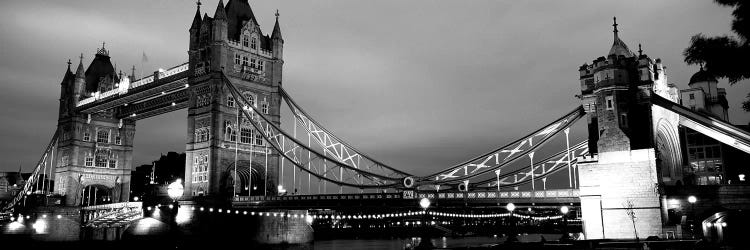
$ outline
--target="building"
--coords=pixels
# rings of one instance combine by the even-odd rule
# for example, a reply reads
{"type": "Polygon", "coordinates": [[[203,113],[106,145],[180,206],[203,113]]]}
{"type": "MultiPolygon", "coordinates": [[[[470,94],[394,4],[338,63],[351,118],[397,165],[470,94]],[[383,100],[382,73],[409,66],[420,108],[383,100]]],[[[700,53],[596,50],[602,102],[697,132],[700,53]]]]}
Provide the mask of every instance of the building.
{"type": "MultiPolygon", "coordinates": [[[[683,140],[682,146],[684,154],[684,160],[685,184],[690,185],[713,185],[728,184],[725,160],[726,151],[732,151],[733,149],[705,135],[688,128],[684,127],[680,129],[680,134],[683,140]]],[[[726,97],[726,92],[724,88],[717,88],[718,82],[715,76],[708,71],[702,68],[692,76],[688,84],[688,89],[680,90],[681,98],[681,105],[688,107],[694,111],[720,119],[728,122],[728,103],[726,97]]]]}

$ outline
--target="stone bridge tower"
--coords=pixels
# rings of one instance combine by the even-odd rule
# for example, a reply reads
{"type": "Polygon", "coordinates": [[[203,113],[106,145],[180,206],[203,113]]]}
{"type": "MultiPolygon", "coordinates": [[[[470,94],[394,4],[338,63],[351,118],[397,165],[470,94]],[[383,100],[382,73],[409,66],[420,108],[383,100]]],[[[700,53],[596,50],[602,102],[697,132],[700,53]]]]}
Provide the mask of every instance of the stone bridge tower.
{"type": "Polygon", "coordinates": [[[650,105],[649,96],[653,93],[678,103],[678,90],[667,82],[666,69],[659,59],[653,60],[643,53],[640,47],[636,56],[618,36],[616,19],[614,23],[614,42],[607,56],[595,59],[592,64],[585,64],[579,68],[581,85],[581,100],[588,117],[590,156],[579,159],[579,172],[584,231],[588,239],[613,238],[644,238],[651,235],[661,235],[661,225],[665,216],[661,185],[674,183],[681,178],[681,156],[678,132],[679,116],[660,107],[650,105]],[[634,212],[636,218],[634,222],[628,211],[634,212]]]}
{"type": "Polygon", "coordinates": [[[280,87],[282,82],[283,44],[277,13],[275,26],[270,36],[263,34],[247,0],[229,0],[226,6],[220,0],[213,17],[201,13],[199,4],[189,32],[189,66],[192,73],[189,77],[191,97],[189,102],[185,176],[186,196],[232,197],[234,193],[244,195],[276,194],[279,155],[269,151],[270,147],[264,142],[260,133],[245,119],[237,119],[241,105],[231,94],[224,84],[221,72],[228,78],[257,109],[273,120],[276,125],[280,124],[280,87]],[[237,175],[233,174],[237,161],[237,175]],[[236,175],[238,180],[232,181],[236,175]]]}
{"type": "Polygon", "coordinates": [[[76,72],[72,73],[69,65],[61,85],[58,125],[58,143],[54,152],[55,170],[55,192],[66,196],[65,204],[70,206],[87,205],[128,201],[129,197],[133,142],[135,122],[131,120],[123,120],[115,118],[115,110],[109,110],[91,114],[84,114],[76,111],[76,105],[82,99],[118,88],[122,75],[116,73],[110,59],[109,52],[102,46],[97,52],[89,67],[84,71],[82,54],[76,72]]]}

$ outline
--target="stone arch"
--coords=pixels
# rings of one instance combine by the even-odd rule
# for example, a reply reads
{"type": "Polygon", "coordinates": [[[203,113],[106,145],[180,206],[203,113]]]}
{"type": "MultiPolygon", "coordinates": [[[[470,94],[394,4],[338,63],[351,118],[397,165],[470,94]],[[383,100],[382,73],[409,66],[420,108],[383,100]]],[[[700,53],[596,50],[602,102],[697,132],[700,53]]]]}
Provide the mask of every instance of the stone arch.
{"type": "Polygon", "coordinates": [[[110,187],[100,184],[90,184],[83,187],[81,191],[81,205],[86,206],[98,205],[107,204],[113,203],[115,199],[114,194],[114,188],[110,187]]]}
{"type": "MultiPolygon", "coordinates": [[[[265,191],[265,183],[264,176],[265,178],[264,166],[254,161],[250,169],[250,160],[237,160],[237,177],[239,180],[237,188],[239,195],[243,196],[250,195],[263,195],[265,191]]],[[[221,187],[228,195],[235,191],[233,186],[234,180],[234,162],[230,161],[223,165],[225,175],[222,179],[223,181],[221,187]]]]}
{"type": "Polygon", "coordinates": [[[682,179],[682,157],[679,136],[676,130],[676,126],[667,120],[662,118],[657,122],[656,141],[656,147],[659,153],[659,160],[661,160],[661,170],[662,180],[671,184],[682,179]]]}

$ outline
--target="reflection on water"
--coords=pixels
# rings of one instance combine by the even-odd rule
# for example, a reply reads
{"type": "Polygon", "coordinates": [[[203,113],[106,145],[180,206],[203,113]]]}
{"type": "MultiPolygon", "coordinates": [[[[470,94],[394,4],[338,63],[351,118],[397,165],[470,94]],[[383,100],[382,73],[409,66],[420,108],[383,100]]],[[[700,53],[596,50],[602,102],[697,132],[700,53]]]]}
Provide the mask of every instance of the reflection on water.
{"type": "MultiPolygon", "coordinates": [[[[419,244],[421,238],[416,237],[412,238],[388,239],[345,239],[323,240],[316,240],[313,245],[315,250],[342,250],[365,249],[408,249],[419,244]]],[[[503,243],[507,237],[498,236],[496,237],[459,237],[455,238],[451,237],[433,238],[431,240],[432,244],[437,248],[454,248],[477,247],[503,243]]],[[[548,241],[559,240],[560,234],[531,234],[529,235],[519,235],[517,238],[522,242],[538,242],[543,238],[548,241]]]]}

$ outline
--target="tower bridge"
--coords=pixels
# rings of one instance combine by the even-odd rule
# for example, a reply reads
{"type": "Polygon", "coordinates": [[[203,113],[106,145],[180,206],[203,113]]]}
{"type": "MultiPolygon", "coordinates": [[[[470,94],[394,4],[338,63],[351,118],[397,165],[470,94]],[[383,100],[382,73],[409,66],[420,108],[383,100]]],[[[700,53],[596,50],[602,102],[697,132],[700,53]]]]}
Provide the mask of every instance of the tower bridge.
{"type": "Polygon", "coordinates": [[[580,212],[586,238],[632,238],[628,216],[622,209],[635,209],[641,219],[635,225],[641,235],[663,235],[668,197],[664,187],[684,184],[679,126],[690,128],[746,153],[750,153],[750,134],[725,122],[680,106],[676,87],[668,82],[664,67],[659,59],[654,60],[641,51],[633,53],[621,39],[614,22],[614,42],[608,54],[580,67],[581,104],[529,134],[466,161],[421,177],[377,160],[338,137],[307,113],[283,87],[283,44],[278,12],[272,33],[263,34],[247,1],[231,0],[226,5],[221,1],[212,17],[201,13],[199,5],[189,30],[189,61],[139,79],[114,72],[106,47],[100,48],[85,72],[82,57],[74,74],[69,64],[61,83],[59,120],[51,140],[22,191],[3,210],[17,214],[37,211],[26,206],[26,199],[37,194],[60,198],[60,206],[69,208],[83,206],[81,225],[125,225],[150,213],[133,209],[129,189],[136,121],[181,109],[187,109],[186,159],[184,200],[194,211],[197,206],[214,206],[237,210],[246,209],[332,209],[338,207],[379,207],[383,209],[415,206],[418,199],[428,198],[446,208],[503,207],[509,203],[545,206],[572,205],[580,212]],[[570,127],[580,120],[587,120],[589,140],[570,142],[570,127]],[[551,140],[564,136],[567,146],[551,156],[536,154],[551,140]],[[281,128],[281,115],[289,115],[294,124],[287,130],[281,128]],[[564,175],[568,185],[548,183],[547,179],[564,175]],[[293,192],[284,192],[291,174],[293,192]],[[290,110],[289,114],[281,114],[282,107],[290,110]]]}

